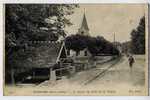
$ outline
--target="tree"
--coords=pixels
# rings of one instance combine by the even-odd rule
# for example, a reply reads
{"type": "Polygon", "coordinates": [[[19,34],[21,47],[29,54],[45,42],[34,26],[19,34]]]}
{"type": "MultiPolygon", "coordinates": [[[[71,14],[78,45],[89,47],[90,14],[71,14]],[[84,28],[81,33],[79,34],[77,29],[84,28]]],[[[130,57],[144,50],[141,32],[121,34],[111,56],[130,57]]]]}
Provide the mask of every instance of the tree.
{"type": "Polygon", "coordinates": [[[88,49],[93,56],[98,55],[105,54],[118,55],[119,53],[119,52],[115,46],[113,45],[114,44],[108,41],[103,37],[98,36],[96,37],[92,37],[89,41],[87,45],[88,49]]]}
{"type": "Polygon", "coordinates": [[[131,52],[131,47],[130,49],[131,45],[131,41],[125,41],[127,42],[123,42],[122,45],[122,53],[129,54],[127,53],[131,52]]]}
{"type": "Polygon", "coordinates": [[[55,5],[51,4],[50,5],[46,4],[7,4],[6,7],[6,34],[9,34],[14,33],[16,37],[17,41],[19,39],[28,40],[32,39],[35,35],[38,36],[38,32],[41,32],[41,27],[45,27],[49,29],[49,35],[51,35],[51,33],[56,33],[56,34],[65,36],[65,32],[64,29],[66,25],[72,25],[72,24],[69,19],[66,18],[66,16],[73,14],[73,9],[78,6],[76,5],[71,5],[59,4],[55,5]]]}
{"type": "MultiPolygon", "coordinates": [[[[5,23],[5,29],[6,36],[5,38],[6,42],[5,46],[6,60],[6,68],[5,66],[6,74],[8,73],[6,72],[11,70],[9,69],[14,67],[12,62],[16,62],[13,60],[16,60],[20,58],[19,52],[22,51],[22,54],[26,46],[26,41],[33,40],[40,40],[45,41],[43,40],[57,41],[60,36],[64,36],[63,37],[67,34],[66,33],[64,29],[67,25],[72,25],[72,24],[68,18],[67,20],[67,16],[73,14],[73,10],[79,5],[75,5],[69,4],[70,5],[64,4],[6,4],[5,8],[5,14],[6,18],[5,23]]],[[[28,58],[25,56],[21,56],[25,59],[28,58]]],[[[10,75],[5,75],[8,76],[10,75]]]]}
{"type": "Polygon", "coordinates": [[[88,42],[87,47],[90,53],[94,56],[95,56],[102,51],[103,48],[101,47],[103,46],[102,42],[105,42],[101,40],[103,40],[103,37],[96,37],[98,38],[94,37],[91,37],[89,38],[87,44],[88,42]]]}
{"type": "Polygon", "coordinates": [[[137,28],[132,30],[131,35],[131,47],[132,53],[137,54],[145,54],[145,17],[143,16],[140,20],[139,24],[137,28]]]}
{"type": "Polygon", "coordinates": [[[65,40],[65,44],[67,49],[70,50],[72,49],[73,50],[77,52],[77,56],[79,52],[84,49],[87,48],[92,55],[93,56],[95,56],[101,54],[111,54],[118,55],[119,53],[119,52],[113,44],[105,39],[105,38],[100,36],[94,37],[81,35],[77,34],[78,35],[74,35],[68,36],[65,40]]]}
{"type": "Polygon", "coordinates": [[[78,35],[73,35],[66,37],[65,42],[66,47],[68,50],[72,50],[71,49],[75,51],[76,51],[77,56],[81,50],[85,49],[87,45],[86,44],[86,37],[82,35],[76,34],[78,35]]]}

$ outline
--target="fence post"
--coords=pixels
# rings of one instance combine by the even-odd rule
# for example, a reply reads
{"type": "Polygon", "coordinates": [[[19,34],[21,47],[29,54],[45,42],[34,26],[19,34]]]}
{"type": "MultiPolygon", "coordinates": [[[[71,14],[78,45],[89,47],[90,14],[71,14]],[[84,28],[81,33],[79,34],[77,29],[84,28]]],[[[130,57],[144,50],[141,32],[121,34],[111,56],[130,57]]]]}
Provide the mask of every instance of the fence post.
{"type": "Polygon", "coordinates": [[[56,71],[54,69],[53,71],[51,67],[50,70],[50,75],[49,80],[52,81],[56,81],[56,71]]]}
{"type": "Polygon", "coordinates": [[[49,68],[49,81],[51,78],[51,74],[52,68],[49,68]]]}

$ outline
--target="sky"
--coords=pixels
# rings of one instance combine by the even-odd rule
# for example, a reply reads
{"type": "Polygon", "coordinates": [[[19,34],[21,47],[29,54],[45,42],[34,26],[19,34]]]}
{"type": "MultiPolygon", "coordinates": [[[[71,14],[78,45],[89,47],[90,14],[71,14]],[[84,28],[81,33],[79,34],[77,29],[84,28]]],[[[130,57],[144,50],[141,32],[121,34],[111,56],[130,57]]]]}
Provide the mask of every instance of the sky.
{"type": "Polygon", "coordinates": [[[66,31],[68,31],[68,34],[76,34],[81,24],[83,17],[84,12],[85,12],[87,20],[88,25],[90,30],[90,32],[89,32],[91,36],[102,36],[106,39],[112,42],[114,34],[115,34],[115,37],[116,41],[120,42],[124,42],[130,40],[130,35],[131,31],[137,27],[139,23],[141,17],[144,16],[146,6],[143,4],[98,4],[93,4],[91,5],[83,4],[78,6],[80,6],[80,7],[75,9],[74,12],[74,14],[68,17],[73,24],[72,26],[68,27],[66,27],[66,31]]]}

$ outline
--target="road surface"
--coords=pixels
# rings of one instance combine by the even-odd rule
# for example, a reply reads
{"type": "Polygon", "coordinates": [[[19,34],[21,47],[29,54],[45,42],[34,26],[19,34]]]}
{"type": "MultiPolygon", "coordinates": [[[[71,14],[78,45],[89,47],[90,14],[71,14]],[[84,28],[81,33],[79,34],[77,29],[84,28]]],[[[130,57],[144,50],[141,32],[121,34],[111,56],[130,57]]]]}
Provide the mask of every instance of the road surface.
{"type": "MultiPolygon", "coordinates": [[[[114,86],[112,87],[117,87],[121,86],[120,87],[124,86],[133,87],[137,87],[144,86],[145,82],[145,60],[143,56],[135,56],[135,62],[133,66],[132,71],[130,68],[128,64],[128,59],[126,57],[122,57],[120,61],[112,67],[109,69],[108,70],[103,76],[104,77],[98,77],[93,81],[86,85],[92,86],[97,85],[110,87],[114,86]]],[[[99,68],[100,68],[100,64],[99,66],[96,67],[99,68]]]]}
{"type": "MultiPolygon", "coordinates": [[[[144,55],[140,55],[138,56],[134,56],[135,58],[135,62],[133,65],[132,71],[130,68],[128,64],[128,60],[127,57],[124,56],[113,61],[111,61],[107,63],[97,65],[97,67],[92,69],[91,69],[76,73],[75,75],[70,78],[69,79],[64,77],[64,79],[57,81],[58,82],[54,85],[53,83],[53,86],[59,87],[64,86],[77,87],[75,86],[84,87],[111,87],[121,87],[125,86],[130,87],[140,87],[144,86],[145,82],[145,60],[144,55]]],[[[47,86],[48,84],[47,83],[43,84],[39,86],[47,86]]],[[[48,85],[50,86],[52,85],[50,84],[48,85]]]]}
{"type": "MultiPolygon", "coordinates": [[[[90,90],[90,94],[95,93],[92,95],[107,95],[105,94],[112,95],[146,95],[145,91],[147,91],[145,87],[145,69],[146,65],[145,64],[145,60],[144,55],[138,56],[134,56],[135,58],[135,63],[134,63],[132,71],[131,71],[129,66],[128,65],[128,61],[126,57],[121,57],[121,59],[117,59],[106,63],[97,65],[97,67],[91,69],[76,73],[75,75],[69,78],[65,77],[63,77],[63,79],[57,81],[51,82],[53,81],[46,81],[42,83],[39,85],[27,86],[29,85],[21,86],[9,86],[5,87],[5,91],[8,91],[4,94],[7,95],[15,95],[13,94],[20,95],[25,94],[24,91],[28,91],[30,92],[26,92],[26,95],[35,95],[38,93],[34,93],[34,91],[37,91],[42,92],[43,90],[43,94],[38,94],[39,95],[52,95],[50,91],[57,91],[61,90],[66,91],[66,96],[70,94],[75,95],[74,92],[72,91],[76,90],[79,91],[76,95],[84,95],[83,93],[88,90],[88,93],[90,90]],[[103,93],[102,91],[104,90],[105,92],[103,93]],[[92,91],[93,89],[94,91],[94,92],[92,91]]],[[[60,92],[60,95],[65,95],[65,94],[61,94],[60,92]]]]}

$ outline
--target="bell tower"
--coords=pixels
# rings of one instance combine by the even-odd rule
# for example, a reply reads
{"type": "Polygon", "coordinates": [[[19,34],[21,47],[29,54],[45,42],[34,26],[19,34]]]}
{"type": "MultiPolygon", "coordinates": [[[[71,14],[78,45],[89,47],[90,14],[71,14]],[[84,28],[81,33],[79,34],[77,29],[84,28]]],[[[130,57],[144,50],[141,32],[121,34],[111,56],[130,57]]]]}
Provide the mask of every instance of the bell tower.
{"type": "Polygon", "coordinates": [[[83,19],[82,20],[80,28],[78,30],[78,34],[89,36],[90,34],[89,33],[89,29],[86,18],[85,11],[84,12],[83,19]]]}

